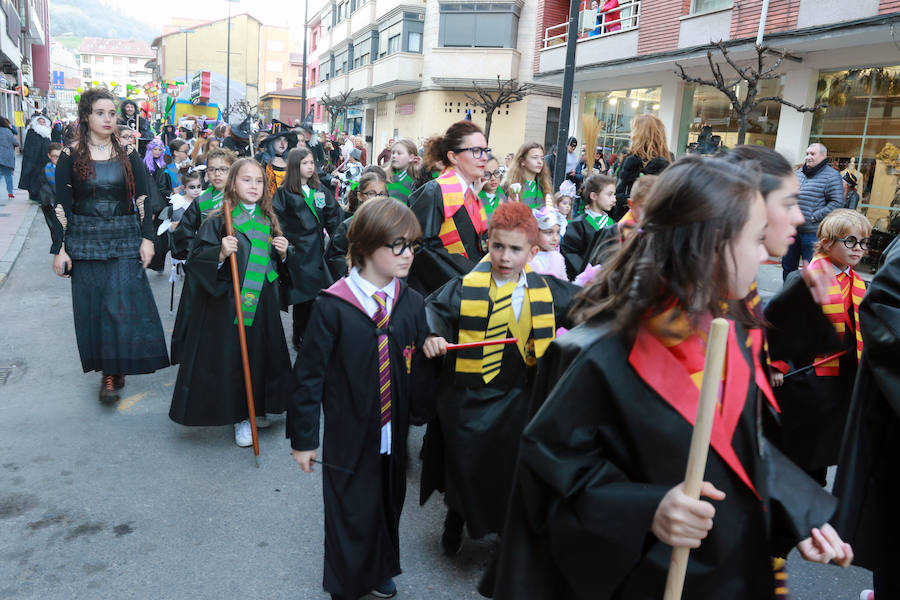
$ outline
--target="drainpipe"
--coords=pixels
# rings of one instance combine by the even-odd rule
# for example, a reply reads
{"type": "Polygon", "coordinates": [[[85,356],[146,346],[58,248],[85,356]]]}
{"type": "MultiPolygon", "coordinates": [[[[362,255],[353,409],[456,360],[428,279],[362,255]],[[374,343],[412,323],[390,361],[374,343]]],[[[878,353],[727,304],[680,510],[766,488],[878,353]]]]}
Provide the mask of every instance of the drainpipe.
{"type": "Polygon", "coordinates": [[[756,46],[760,46],[762,45],[765,26],[766,22],[769,5],[769,0],[763,0],[759,24],[756,41],[756,46]]]}

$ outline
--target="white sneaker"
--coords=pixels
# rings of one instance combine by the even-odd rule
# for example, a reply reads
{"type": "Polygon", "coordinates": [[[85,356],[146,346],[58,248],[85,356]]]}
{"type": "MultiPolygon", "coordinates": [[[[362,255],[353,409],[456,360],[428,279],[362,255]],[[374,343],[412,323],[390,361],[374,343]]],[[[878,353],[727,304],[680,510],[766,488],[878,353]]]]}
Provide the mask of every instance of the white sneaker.
{"type": "Polygon", "coordinates": [[[257,416],[256,419],[257,429],[261,429],[269,427],[271,423],[266,416],[257,416]]]}
{"type": "Polygon", "coordinates": [[[249,420],[244,420],[234,425],[235,443],[240,447],[247,447],[252,446],[252,434],[249,420]]]}

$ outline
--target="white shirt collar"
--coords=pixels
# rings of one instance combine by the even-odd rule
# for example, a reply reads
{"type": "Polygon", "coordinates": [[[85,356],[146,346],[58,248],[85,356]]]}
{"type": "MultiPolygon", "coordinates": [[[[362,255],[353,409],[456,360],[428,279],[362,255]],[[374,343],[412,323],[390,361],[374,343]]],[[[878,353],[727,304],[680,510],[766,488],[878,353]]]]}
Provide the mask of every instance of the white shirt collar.
{"type": "MultiPolygon", "coordinates": [[[[517,282],[516,287],[528,287],[527,282],[527,278],[524,269],[520,273],[520,275],[517,282]]],[[[498,288],[510,282],[506,280],[500,280],[495,277],[492,272],[491,277],[498,288]]]]}
{"type": "Polygon", "coordinates": [[[835,272],[835,276],[840,275],[838,274],[844,273],[848,275],[849,277],[849,272],[851,268],[852,267],[848,266],[844,269],[842,269],[838,268],[832,261],[832,266],[835,272]]]}
{"type": "Polygon", "coordinates": [[[353,267],[350,271],[349,276],[358,287],[369,297],[374,296],[376,292],[384,292],[393,302],[395,290],[395,282],[393,279],[384,287],[379,289],[372,283],[362,277],[358,267],[353,267]]]}
{"type": "Polygon", "coordinates": [[[242,205],[245,210],[252,215],[254,213],[257,206],[256,204],[248,204],[241,202],[242,205]]]}

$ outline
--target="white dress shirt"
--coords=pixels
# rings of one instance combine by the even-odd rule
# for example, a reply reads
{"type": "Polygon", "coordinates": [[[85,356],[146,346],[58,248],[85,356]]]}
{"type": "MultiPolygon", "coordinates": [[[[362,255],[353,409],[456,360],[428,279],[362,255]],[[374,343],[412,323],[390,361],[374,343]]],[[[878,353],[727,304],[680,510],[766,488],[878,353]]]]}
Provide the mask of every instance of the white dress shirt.
{"type": "MultiPolygon", "coordinates": [[[[378,309],[378,304],[374,297],[376,292],[383,292],[387,295],[386,310],[389,316],[392,311],[396,286],[394,278],[384,287],[379,289],[372,283],[362,277],[358,267],[353,267],[350,271],[347,279],[348,287],[371,319],[378,309]]],[[[380,454],[392,454],[392,436],[391,423],[390,421],[381,428],[380,454]]]]}
{"type": "MultiPolygon", "coordinates": [[[[516,285],[511,295],[511,303],[516,320],[518,320],[520,316],[525,294],[527,286],[527,281],[524,269],[520,274],[520,275],[516,285]]],[[[510,282],[507,280],[501,280],[496,278],[492,272],[492,278],[498,289],[510,282]]]]}

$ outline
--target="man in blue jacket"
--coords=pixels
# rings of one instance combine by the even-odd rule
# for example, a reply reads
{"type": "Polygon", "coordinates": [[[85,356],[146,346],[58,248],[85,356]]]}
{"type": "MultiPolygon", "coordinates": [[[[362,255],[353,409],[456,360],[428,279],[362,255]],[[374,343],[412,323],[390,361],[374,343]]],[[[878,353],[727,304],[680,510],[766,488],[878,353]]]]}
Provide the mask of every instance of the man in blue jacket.
{"type": "Polygon", "coordinates": [[[822,143],[813,143],[807,148],[804,166],[797,172],[800,187],[798,202],[805,219],[804,223],[798,227],[798,236],[782,260],[783,278],[798,269],[801,257],[808,262],[812,259],[813,247],[817,240],[817,230],[820,222],[832,211],[842,207],[844,199],[843,182],[839,172],[827,164],[827,149],[822,143]]]}

